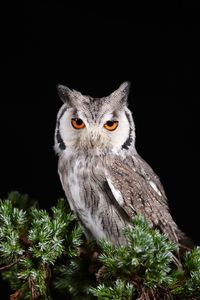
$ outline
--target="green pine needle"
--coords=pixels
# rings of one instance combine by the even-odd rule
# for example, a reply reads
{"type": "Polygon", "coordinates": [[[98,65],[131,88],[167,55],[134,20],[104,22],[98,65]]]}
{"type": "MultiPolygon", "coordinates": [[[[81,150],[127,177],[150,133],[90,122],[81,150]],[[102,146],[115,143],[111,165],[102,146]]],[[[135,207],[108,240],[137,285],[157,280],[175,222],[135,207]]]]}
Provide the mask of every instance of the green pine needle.
{"type": "Polygon", "coordinates": [[[134,286],[130,283],[125,283],[123,280],[119,279],[118,278],[111,286],[107,287],[106,288],[105,284],[99,284],[97,288],[92,288],[91,287],[90,292],[99,299],[105,299],[124,300],[129,300],[133,299],[134,294],[135,290],[134,286]]]}

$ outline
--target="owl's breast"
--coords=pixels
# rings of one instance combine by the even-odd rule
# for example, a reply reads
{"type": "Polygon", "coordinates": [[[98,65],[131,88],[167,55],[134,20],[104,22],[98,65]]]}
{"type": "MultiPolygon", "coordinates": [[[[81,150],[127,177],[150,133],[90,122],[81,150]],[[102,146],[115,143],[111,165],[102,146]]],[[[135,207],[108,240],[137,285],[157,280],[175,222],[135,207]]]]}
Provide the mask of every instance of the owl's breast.
{"type": "Polygon", "coordinates": [[[90,158],[86,157],[81,157],[79,158],[70,160],[70,167],[68,163],[68,168],[67,175],[64,176],[63,186],[69,203],[71,208],[75,213],[81,224],[85,227],[86,231],[91,233],[91,235],[98,239],[105,238],[105,235],[102,226],[101,218],[99,214],[103,206],[104,198],[102,193],[102,189],[101,185],[102,181],[101,171],[101,163],[97,162],[90,158]]]}
{"type": "Polygon", "coordinates": [[[108,186],[104,172],[104,167],[103,162],[99,157],[80,157],[76,159],[71,159],[66,169],[61,171],[61,180],[69,203],[71,208],[75,213],[81,224],[84,228],[85,232],[89,232],[97,241],[105,237],[114,243],[116,241],[121,239],[121,230],[125,225],[123,218],[116,209],[114,205],[113,196],[108,186]]]}

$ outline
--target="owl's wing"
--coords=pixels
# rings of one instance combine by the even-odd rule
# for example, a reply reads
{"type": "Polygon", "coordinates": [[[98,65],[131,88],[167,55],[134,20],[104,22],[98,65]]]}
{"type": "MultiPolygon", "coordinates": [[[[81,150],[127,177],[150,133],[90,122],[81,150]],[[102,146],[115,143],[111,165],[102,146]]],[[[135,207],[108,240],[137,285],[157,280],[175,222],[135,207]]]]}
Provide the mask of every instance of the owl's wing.
{"type": "Polygon", "coordinates": [[[166,233],[171,241],[178,242],[176,231],[177,231],[177,226],[170,215],[167,204],[167,200],[164,191],[158,178],[150,167],[140,158],[141,160],[136,159],[136,163],[127,163],[119,157],[110,157],[106,167],[106,178],[109,186],[115,199],[118,203],[130,217],[132,217],[137,214],[142,214],[152,227],[159,228],[161,232],[166,233]]]}

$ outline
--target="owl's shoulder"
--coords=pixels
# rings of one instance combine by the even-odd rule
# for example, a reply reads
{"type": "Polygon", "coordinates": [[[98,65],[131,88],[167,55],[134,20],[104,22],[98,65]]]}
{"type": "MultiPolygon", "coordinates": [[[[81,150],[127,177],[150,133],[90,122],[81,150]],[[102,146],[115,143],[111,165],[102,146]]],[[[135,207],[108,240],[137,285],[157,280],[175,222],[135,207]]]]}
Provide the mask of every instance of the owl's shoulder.
{"type": "Polygon", "coordinates": [[[109,172],[109,177],[113,179],[111,180],[116,183],[123,191],[125,186],[133,187],[133,189],[143,193],[145,190],[149,192],[154,194],[157,198],[161,200],[162,203],[167,203],[167,198],[162,184],[159,177],[153,170],[149,164],[136,153],[126,157],[118,156],[113,156],[109,158],[107,165],[107,175],[109,172]]]}

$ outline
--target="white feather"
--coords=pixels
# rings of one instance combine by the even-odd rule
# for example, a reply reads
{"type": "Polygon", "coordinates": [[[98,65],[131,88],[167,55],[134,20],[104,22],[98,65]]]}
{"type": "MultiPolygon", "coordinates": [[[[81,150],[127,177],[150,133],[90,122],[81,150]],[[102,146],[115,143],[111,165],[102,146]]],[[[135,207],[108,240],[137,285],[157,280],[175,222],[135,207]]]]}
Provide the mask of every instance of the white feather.
{"type": "Polygon", "coordinates": [[[121,206],[123,206],[124,202],[123,196],[122,195],[120,191],[114,187],[114,186],[108,176],[107,175],[107,179],[106,177],[109,186],[116,200],[119,204],[121,206]]]}
{"type": "Polygon", "coordinates": [[[153,181],[149,181],[149,182],[151,186],[154,190],[155,191],[156,191],[159,196],[162,196],[161,192],[159,190],[156,185],[153,181]]]}

